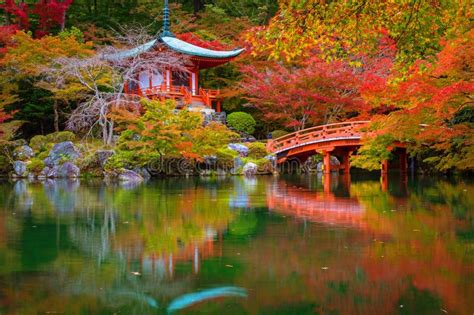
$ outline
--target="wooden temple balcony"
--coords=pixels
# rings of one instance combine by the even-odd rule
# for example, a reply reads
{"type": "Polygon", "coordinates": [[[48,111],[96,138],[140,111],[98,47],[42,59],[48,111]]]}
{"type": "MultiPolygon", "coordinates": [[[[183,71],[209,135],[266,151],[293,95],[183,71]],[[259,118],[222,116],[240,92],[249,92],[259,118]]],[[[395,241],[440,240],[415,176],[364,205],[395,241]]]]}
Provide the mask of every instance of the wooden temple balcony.
{"type": "Polygon", "coordinates": [[[138,87],[134,89],[126,88],[125,93],[132,94],[153,99],[172,99],[176,101],[179,108],[184,108],[189,106],[198,107],[206,107],[210,109],[214,109],[217,113],[221,111],[220,96],[220,90],[206,89],[200,88],[193,93],[189,87],[185,86],[168,86],[165,84],[157,86],[153,86],[149,88],[142,88],[138,87]]]}

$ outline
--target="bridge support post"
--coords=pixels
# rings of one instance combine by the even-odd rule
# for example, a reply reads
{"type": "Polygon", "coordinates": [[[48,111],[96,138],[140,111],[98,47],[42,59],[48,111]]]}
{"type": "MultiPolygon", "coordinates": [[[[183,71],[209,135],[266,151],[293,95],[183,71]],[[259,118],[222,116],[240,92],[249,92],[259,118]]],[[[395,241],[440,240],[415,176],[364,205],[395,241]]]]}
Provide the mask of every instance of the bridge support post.
{"type": "Polygon", "coordinates": [[[401,149],[400,149],[399,155],[400,171],[400,172],[405,173],[407,172],[407,166],[408,162],[407,157],[407,153],[405,148],[401,149]]]}
{"type": "Polygon", "coordinates": [[[328,151],[323,151],[323,155],[324,171],[325,174],[330,174],[331,170],[330,159],[330,152],[328,151]]]}
{"type": "Polygon", "coordinates": [[[343,173],[346,174],[350,173],[350,156],[352,152],[351,151],[347,151],[345,152],[344,152],[342,157],[343,173]]]}
{"type": "Polygon", "coordinates": [[[383,160],[381,164],[381,173],[383,174],[387,174],[388,172],[389,165],[389,161],[387,160],[383,160]]]}

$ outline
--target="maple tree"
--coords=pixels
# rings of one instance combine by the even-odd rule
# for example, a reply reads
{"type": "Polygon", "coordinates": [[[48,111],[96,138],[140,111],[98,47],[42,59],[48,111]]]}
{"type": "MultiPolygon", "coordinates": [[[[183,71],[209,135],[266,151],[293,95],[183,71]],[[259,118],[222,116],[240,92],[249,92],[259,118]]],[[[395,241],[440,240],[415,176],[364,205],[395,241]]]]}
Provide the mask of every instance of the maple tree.
{"type": "Polygon", "coordinates": [[[287,0],[279,0],[280,10],[271,20],[268,26],[253,28],[247,32],[246,38],[252,48],[254,56],[265,55],[271,59],[282,60],[292,60],[306,58],[317,50],[325,58],[345,58],[362,52],[375,50],[379,39],[381,30],[386,30],[389,36],[394,39],[398,47],[397,60],[401,65],[405,66],[418,59],[436,54],[440,50],[439,41],[443,36],[454,37],[470,29],[471,25],[472,7],[469,1],[444,1],[440,0],[432,1],[412,1],[398,0],[378,1],[350,0],[326,1],[313,0],[309,1],[287,0]]]}
{"type": "Polygon", "coordinates": [[[359,88],[361,83],[351,67],[346,63],[340,61],[328,63],[314,56],[300,67],[288,66],[276,62],[268,64],[261,69],[253,65],[245,66],[241,69],[245,75],[241,85],[247,95],[251,105],[256,107],[262,114],[265,120],[276,122],[281,124],[288,128],[302,129],[315,124],[323,124],[337,121],[343,118],[347,118],[348,113],[362,110],[364,104],[360,96],[359,88]]]}
{"type": "MultiPolygon", "coordinates": [[[[405,80],[389,80],[384,89],[376,94],[385,96],[373,98],[399,109],[388,115],[377,115],[373,118],[372,129],[380,137],[390,136],[393,141],[400,141],[410,144],[409,150],[413,156],[417,156],[428,167],[432,167],[441,171],[447,171],[455,169],[464,170],[474,170],[474,138],[472,110],[474,103],[474,83],[472,79],[474,72],[474,29],[457,38],[443,43],[443,48],[437,55],[435,62],[431,63],[427,61],[420,60],[410,69],[405,80]]],[[[368,142],[362,151],[371,154],[370,146],[378,142],[373,140],[368,142]]],[[[362,153],[361,158],[368,159],[362,153]]]]}
{"type": "Polygon", "coordinates": [[[37,128],[38,122],[42,127],[49,122],[49,117],[54,116],[54,130],[59,131],[60,109],[60,104],[64,104],[69,100],[79,94],[78,86],[71,83],[66,89],[60,85],[48,82],[45,73],[46,69],[52,68],[58,58],[76,57],[83,58],[94,54],[92,43],[88,42],[84,43],[71,33],[64,36],[46,36],[36,39],[29,34],[19,30],[11,39],[15,44],[7,49],[1,61],[1,74],[10,80],[0,82],[2,98],[9,103],[4,105],[13,110],[17,110],[14,118],[25,121],[25,128],[32,124],[31,129],[37,128]]]}
{"type": "Polygon", "coordinates": [[[30,30],[32,24],[30,20],[30,14],[35,14],[38,18],[38,24],[36,29],[35,27],[35,34],[38,38],[44,36],[51,32],[54,28],[59,26],[60,30],[64,30],[66,16],[66,12],[74,0],[40,0],[30,7],[26,2],[22,1],[17,4],[14,0],[5,0],[4,4],[0,5],[0,8],[5,12],[7,25],[0,27],[0,33],[5,31],[1,29],[9,29],[13,26],[20,30],[30,30]]]}

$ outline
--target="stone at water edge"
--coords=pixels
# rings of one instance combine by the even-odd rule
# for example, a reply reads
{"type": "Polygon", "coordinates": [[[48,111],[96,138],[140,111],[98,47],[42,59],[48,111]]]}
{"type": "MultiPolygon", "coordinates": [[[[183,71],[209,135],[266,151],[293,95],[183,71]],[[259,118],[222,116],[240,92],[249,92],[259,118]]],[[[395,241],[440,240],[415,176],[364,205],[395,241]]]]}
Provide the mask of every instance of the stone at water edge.
{"type": "Polygon", "coordinates": [[[258,168],[256,164],[251,162],[249,162],[245,164],[243,168],[243,174],[246,176],[252,176],[257,174],[258,168]]]}
{"type": "Polygon", "coordinates": [[[66,141],[59,143],[55,144],[49,153],[48,157],[44,160],[45,166],[52,167],[60,164],[63,159],[67,159],[69,161],[73,161],[82,156],[81,154],[71,141],[66,141]]]}
{"type": "Polygon", "coordinates": [[[13,154],[15,158],[16,158],[23,161],[31,159],[35,155],[33,149],[27,145],[23,145],[15,149],[13,154]]]}
{"type": "Polygon", "coordinates": [[[76,178],[80,176],[80,169],[74,164],[70,162],[66,162],[60,166],[59,167],[57,175],[61,178],[76,178]]]}
{"type": "Polygon", "coordinates": [[[96,156],[98,161],[102,167],[103,167],[109,158],[115,154],[115,151],[113,150],[97,150],[95,153],[96,156]]]}
{"type": "Polygon", "coordinates": [[[123,182],[140,182],[144,180],[144,178],[139,174],[131,170],[124,170],[119,174],[118,179],[123,182]]]}
{"type": "Polygon", "coordinates": [[[133,173],[134,172],[138,174],[145,180],[147,180],[151,178],[151,174],[150,173],[147,169],[148,168],[142,167],[137,167],[133,169],[133,173]]]}
{"type": "Polygon", "coordinates": [[[27,168],[27,163],[22,161],[16,161],[13,163],[14,175],[15,175],[19,177],[27,177],[28,173],[27,168]]]}
{"type": "Polygon", "coordinates": [[[247,156],[249,151],[248,147],[242,144],[236,143],[230,143],[229,145],[228,143],[228,148],[237,152],[242,156],[247,156]]]}

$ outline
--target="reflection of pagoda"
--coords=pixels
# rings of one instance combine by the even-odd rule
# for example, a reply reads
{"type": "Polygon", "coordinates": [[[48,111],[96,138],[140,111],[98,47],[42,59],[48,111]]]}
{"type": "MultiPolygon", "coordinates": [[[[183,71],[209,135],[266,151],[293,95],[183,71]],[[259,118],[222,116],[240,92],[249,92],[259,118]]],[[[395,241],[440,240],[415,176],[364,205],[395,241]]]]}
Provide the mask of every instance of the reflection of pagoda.
{"type": "Polygon", "coordinates": [[[175,267],[176,263],[192,262],[192,270],[195,275],[199,273],[202,258],[203,259],[222,255],[222,231],[217,232],[211,229],[207,229],[205,238],[189,244],[184,244],[176,252],[160,253],[145,253],[144,244],[139,240],[131,240],[132,242],[125,244],[116,245],[114,250],[125,255],[127,261],[128,269],[138,271],[142,274],[152,274],[161,277],[174,278],[175,267]]]}
{"type": "Polygon", "coordinates": [[[199,77],[199,70],[218,66],[228,62],[242,53],[245,49],[236,49],[229,51],[218,51],[200,47],[179,39],[174,36],[170,29],[168,2],[169,1],[165,0],[163,15],[163,28],[158,37],[151,41],[123,53],[127,57],[154,50],[158,51],[163,48],[184,55],[190,59],[191,64],[184,73],[173,71],[173,69],[167,69],[164,74],[157,70],[152,73],[146,72],[141,72],[138,76],[139,85],[126,84],[125,92],[132,94],[136,94],[152,98],[158,96],[173,99],[183,106],[190,106],[196,108],[210,109],[220,113],[221,109],[221,100],[219,90],[214,90],[201,88],[198,81],[199,77]]]}

